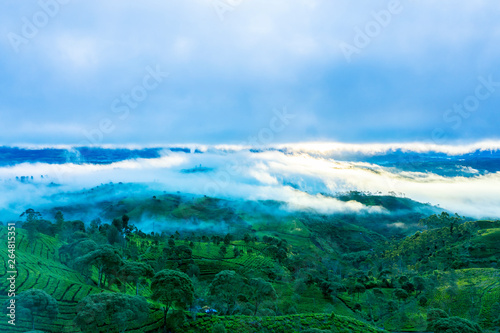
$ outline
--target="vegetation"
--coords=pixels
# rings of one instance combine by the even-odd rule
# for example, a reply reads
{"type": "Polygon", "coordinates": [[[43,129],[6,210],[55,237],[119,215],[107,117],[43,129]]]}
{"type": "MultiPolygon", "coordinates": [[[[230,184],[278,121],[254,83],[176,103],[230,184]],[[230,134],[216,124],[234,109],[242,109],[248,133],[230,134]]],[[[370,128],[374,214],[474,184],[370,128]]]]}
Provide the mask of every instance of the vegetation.
{"type": "Polygon", "coordinates": [[[174,305],[181,308],[189,305],[193,302],[194,294],[194,288],[191,280],[186,274],[178,271],[165,269],[156,273],[151,282],[152,298],[153,300],[161,302],[164,306],[164,327],[166,331],[166,318],[169,311],[174,305]]]}
{"type": "Polygon", "coordinates": [[[80,301],[77,308],[77,314],[75,318],[75,322],[83,332],[94,332],[104,325],[115,328],[121,333],[125,332],[131,321],[135,324],[141,324],[147,319],[149,312],[149,306],[145,298],[140,296],[135,296],[119,293],[104,292],[87,296],[80,301]]]}
{"type": "MultiPolygon", "coordinates": [[[[58,304],[54,298],[43,290],[37,289],[30,289],[25,291],[14,297],[14,303],[16,306],[18,315],[25,318],[31,322],[31,329],[35,331],[35,323],[36,317],[41,316],[47,317],[53,319],[59,314],[59,308],[58,304]]],[[[3,305],[5,310],[11,303],[10,300],[3,305]]]]}
{"type": "MultiPolygon", "coordinates": [[[[16,252],[17,268],[16,327],[0,321],[0,331],[21,332],[35,329],[46,332],[309,332],[380,332],[384,331],[493,332],[500,327],[500,273],[498,262],[500,255],[500,222],[471,220],[397,197],[355,193],[340,194],[339,200],[355,199],[366,204],[382,206],[395,214],[384,220],[377,213],[366,217],[342,214],[322,215],[312,212],[288,212],[277,202],[249,202],[244,204],[205,197],[189,197],[178,194],[158,194],[153,198],[129,197],[111,204],[94,203],[103,210],[89,221],[65,220],[76,208],[58,207],[52,211],[25,210],[17,223],[16,252]],[[146,215],[154,219],[154,231],[147,233],[140,229],[147,226],[139,218],[146,215]],[[398,228],[390,227],[398,220],[398,228]]],[[[0,226],[0,236],[7,237],[7,227],[0,226]]],[[[8,270],[5,259],[0,271],[4,276],[8,270]]],[[[5,293],[0,298],[7,308],[9,300],[5,293]]],[[[5,279],[0,286],[6,292],[10,287],[5,279]]],[[[0,249],[3,258],[9,258],[7,249],[0,249]]]]}

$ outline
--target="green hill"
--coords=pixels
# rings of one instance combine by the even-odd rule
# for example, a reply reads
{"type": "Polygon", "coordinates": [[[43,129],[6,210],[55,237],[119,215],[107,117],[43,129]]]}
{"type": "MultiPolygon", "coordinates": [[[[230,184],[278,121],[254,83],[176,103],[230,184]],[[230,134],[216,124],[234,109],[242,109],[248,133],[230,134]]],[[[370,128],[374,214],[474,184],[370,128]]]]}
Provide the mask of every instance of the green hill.
{"type": "MultiPolygon", "coordinates": [[[[446,227],[427,230],[419,224],[420,219],[435,212],[434,208],[403,198],[350,193],[338,197],[343,200],[358,200],[368,205],[384,207],[387,212],[370,214],[327,214],[290,210],[282,203],[274,201],[235,201],[181,194],[156,193],[136,194],[128,184],[108,184],[95,189],[67,195],[80,203],[44,209],[40,218],[22,228],[23,222],[18,223],[16,240],[17,292],[33,289],[42,289],[56,299],[60,312],[55,321],[43,316],[37,321],[36,328],[48,332],[80,332],[74,321],[79,303],[86,296],[103,292],[118,292],[135,295],[137,285],[119,272],[120,266],[109,271],[101,288],[97,288],[98,272],[95,266],[86,273],[59,252],[62,247],[69,248],[83,239],[94,246],[110,246],[119,253],[122,262],[138,262],[150,265],[154,272],[169,269],[184,272],[191,277],[195,294],[190,311],[177,306],[171,314],[182,318],[175,324],[178,332],[210,332],[216,325],[225,327],[227,332],[299,332],[312,328],[334,332],[375,332],[379,326],[390,330],[423,331],[427,325],[427,311],[432,308],[442,309],[449,315],[468,319],[478,323],[486,330],[494,330],[499,327],[500,295],[498,260],[500,252],[500,221],[470,221],[457,225],[452,231],[446,227]],[[224,303],[209,292],[210,284],[221,271],[233,271],[241,280],[242,286],[231,315],[223,315],[224,303]],[[246,289],[252,279],[261,279],[271,286],[275,295],[255,306],[246,289]],[[218,309],[219,313],[211,316],[203,313],[203,308],[218,309]],[[59,211],[79,220],[65,220],[59,211]],[[59,216],[57,221],[45,220],[52,214],[59,216]]],[[[131,323],[125,332],[159,332],[163,325],[163,313],[160,303],[152,300],[151,275],[138,279],[139,294],[146,297],[150,306],[148,320],[143,324],[131,323]]],[[[0,323],[0,331],[24,332],[30,329],[30,321],[20,315],[18,325],[13,328],[4,321],[0,323]]],[[[7,273],[7,249],[2,249],[1,274],[7,273]]],[[[114,328],[103,325],[98,330],[114,332],[114,328]]],[[[0,281],[0,288],[6,292],[8,281],[0,281]]],[[[6,227],[1,226],[0,237],[7,237],[6,227]]],[[[8,299],[4,293],[0,298],[2,302],[8,299]]]]}

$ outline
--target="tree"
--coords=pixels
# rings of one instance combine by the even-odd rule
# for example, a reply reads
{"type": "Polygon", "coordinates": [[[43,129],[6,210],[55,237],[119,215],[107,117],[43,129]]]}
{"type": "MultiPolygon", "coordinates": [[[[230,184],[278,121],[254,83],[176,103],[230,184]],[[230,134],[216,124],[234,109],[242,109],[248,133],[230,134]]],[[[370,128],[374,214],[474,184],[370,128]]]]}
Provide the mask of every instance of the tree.
{"type": "Polygon", "coordinates": [[[360,294],[365,292],[366,290],[365,286],[364,285],[360,283],[356,283],[353,288],[353,292],[357,294],[359,301],[359,296],[360,294]]]}
{"type": "Polygon", "coordinates": [[[187,268],[186,274],[191,277],[199,277],[200,273],[200,269],[199,266],[194,263],[192,263],[188,265],[188,270],[187,268]]]}
{"type": "Polygon", "coordinates": [[[129,232],[130,230],[129,224],[128,223],[130,219],[128,215],[124,214],[122,217],[122,226],[124,231],[129,232]]]}
{"type": "Polygon", "coordinates": [[[34,244],[39,236],[38,226],[38,222],[39,222],[41,218],[41,214],[33,209],[29,208],[19,216],[21,217],[25,217],[25,221],[23,225],[23,229],[27,230],[27,236],[30,247],[31,254],[33,254],[34,244]]]}
{"type": "Polygon", "coordinates": [[[66,221],[63,225],[62,234],[64,239],[72,238],[72,235],[76,232],[85,232],[85,225],[83,221],[79,220],[76,220],[72,221],[66,221]]]}
{"type": "Polygon", "coordinates": [[[192,258],[192,249],[185,245],[181,245],[176,247],[175,246],[171,247],[165,247],[163,250],[164,256],[165,254],[168,259],[172,259],[187,260],[192,258]]]}
{"type": "Polygon", "coordinates": [[[174,247],[175,245],[175,240],[173,238],[169,238],[168,242],[168,246],[170,247],[174,247]]]}
{"type": "Polygon", "coordinates": [[[449,317],[447,313],[444,310],[436,308],[429,308],[427,311],[427,329],[425,330],[434,330],[433,327],[434,323],[438,320],[442,318],[447,318],[449,317]]]}
{"type": "Polygon", "coordinates": [[[430,329],[436,333],[482,333],[482,330],[478,324],[468,320],[458,317],[451,317],[447,318],[440,318],[433,322],[430,329]]]}
{"type": "Polygon", "coordinates": [[[122,260],[119,251],[114,247],[108,244],[100,246],[95,250],[87,254],[77,258],[76,262],[88,265],[92,265],[96,267],[98,271],[98,287],[101,288],[103,277],[108,275],[113,272],[118,270],[117,269],[122,262],[122,260]]]}
{"type": "Polygon", "coordinates": [[[245,233],[243,239],[245,243],[246,244],[247,244],[252,240],[251,236],[247,233],[245,233]]]}
{"type": "Polygon", "coordinates": [[[119,218],[114,218],[112,222],[112,226],[114,226],[117,230],[117,231],[121,232],[123,229],[123,220],[119,218]]]}
{"type": "Polygon", "coordinates": [[[332,281],[324,280],[320,283],[320,287],[324,295],[332,298],[333,299],[337,298],[337,297],[340,292],[344,292],[346,291],[346,287],[342,284],[338,282],[332,281]]]}
{"type": "Polygon", "coordinates": [[[166,319],[169,309],[174,306],[183,307],[187,307],[193,302],[194,296],[194,287],[192,282],[186,274],[178,271],[165,269],[156,273],[151,282],[152,299],[160,302],[165,305],[164,312],[164,332],[166,332],[166,326],[167,324],[166,319]]]}
{"type": "Polygon", "coordinates": [[[226,234],[223,241],[226,246],[229,245],[232,239],[232,235],[228,233],[229,234],[226,234]]]}
{"type": "Polygon", "coordinates": [[[125,332],[130,322],[137,324],[144,322],[147,318],[149,313],[149,306],[146,299],[141,296],[135,296],[119,293],[103,292],[105,293],[94,294],[87,296],[80,301],[77,307],[77,314],[74,320],[83,332],[93,332],[100,331],[101,326],[106,325],[115,326],[120,333],[125,332]]]}
{"type": "Polygon", "coordinates": [[[282,248],[280,248],[276,254],[276,258],[277,258],[279,263],[282,263],[284,259],[286,259],[288,255],[287,254],[286,250],[282,248]]]}
{"type": "Polygon", "coordinates": [[[227,252],[227,249],[225,245],[222,245],[219,250],[219,254],[223,259],[226,254],[227,252]]]}
{"type": "Polygon", "coordinates": [[[64,222],[65,222],[63,213],[61,211],[57,211],[54,216],[55,220],[55,224],[56,224],[55,228],[57,233],[59,233],[63,228],[64,222]]]}
{"type": "Polygon", "coordinates": [[[406,300],[409,296],[407,292],[403,289],[398,288],[394,290],[394,296],[399,300],[406,300]]]}
{"type": "Polygon", "coordinates": [[[26,218],[26,222],[33,222],[39,220],[41,217],[41,213],[38,212],[31,208],[28,209],[20,215],[20,217],[24,217],[26,218]]]}
{"type": "Polygon", "coordinates": [[[265,249],[266,253],[270,255],[272,258],[276,258],[277,253],[279,249],[276,245],[273,245],[269,246],[265,249]]]}
{"type": "Polygon", "coordinates": [[[78,261],[78,258],[97,249],[98,245],[92,240],[84,237],[76,240],[69,244],[62,245],[59,249],[59,256],[61,261],[79,272],[83,275],[88,279],[91,274],[88,265],[82,262],[78,261]]]}
{"type": "Polygon", "coordinates": [[[64,216],[63,214],[60,210],[56,212],[54,216],[55,220],[56,220],[56,224],[60,225],[61,224],[64,222],[64,216]]]}
{"type": "Polygon", "coordinates": [[[95,232],[96,231],[99,229],[102,223],[101,219],[98,217],[94,219],[90,222],[90,229],[95,232]]]}
{"type": "Polygon", "coordinates": [[[268,282],[261,278],[253,278],[248,281],[247,291],[248,289],[247,298],[254,303],[255,308],[254,315],[256,315],[259,307],[261,303],[267,300],[274,300],[278,297],[275,290],[271,283],[268,282]]]}
{"type": "Polygon", "coordinates": [[[399,277],[398,280],[398,281],[400,285],[404,285],[405,283],[409,282],[409,278],[405,275],[403,275],[399,277]]]}
{"type": "MultiPolygon", "coordinates": [[[[47,317],[54,321],[59,313],[58,304],[56,300],[50,295],[44,291],[39,289],[30,289],[19,294],[14,298],[17,311],[20,318],[26,317],[32,324],[32,330],[35,331],[35,317],[40,316],[47,317]]],[[[4,312],[10,304],[10,300],[7,300],[4,304],[4,312]]]]}
{"type": "Polygon", "coordinates": [[[121,239],[119,230],[117,229],[115,225],[111,225],[108,229],[106,234],[107,236],[108,243],[112,245],[116,243],[120,243],[121,239]]]}
{"type": "Polygon", "coordinates": [[[415,285],[414,287],[413,283],[409,282],[404,282],[406,283],[402,284],[401,288],[405,290],[408,294],[411,294],[414,290],[415,292],[415,285]]]}
{"type": "Polygon", "coordinates": [[[174,252],[178,259],[191,259],[192,257],[192,249],[185,245],[181,245],[176,247],[174,252]]]}
{"type": "Polygon", "coordinates": [[[212,328],[212,333],[226,333],[227,331],[225,327],[222,323],[216,323],[212,328]]]}
{"type": "Polygon", "coordinates": [[[427,305],[428,301],[428,299],[424,296],[420,296],[422,297],[418,298],[418,303],[420,306],[424,306],[427,305]]]}
{"type": "Polygon", "coordinates": [[[415,276],[413,279],[413,283],[414,287],[417,292],[415,296],[416,299],[426,288],[426,283],[425,279],[420,276],[415,276]]]}
{"type": "Polygon", "coordinates": [[[450,231],[450,234],[453,234],[454,228],[460,223],[464,221],[464,218],[460,216],[456,213],[453,216],[446,212],[443,212],[439,215],[434,214],[426,218],[420,220],[418,224],[427,226],[429,228],[436,228],[449,227],[450,231]]]}
{"type": "Polygon", "coordinates": [[[213,280],[209,286],[209,293],[216,298],[217,302],[222,303],[225,308],[221,311],[223,314],[227,314],[231,315],[234,311],[236,307],[236,302],[239,295],[244,286],[242,277],[238,275],[235,271],[225,270],[220,272],[215,276],[213,280]]]}
{"type": "Polygon", "coordinates": [[[124,277],[128,282],[133,282],[136,287],[136,295],[139,295],[139,282],[140,278],[151,278],[154,276],[154,272],[152,268],[149,264],[140,262],[130,261],[126,261],[122,266],[118,273],[120,277],[124,277]]]}
{"type": "Polygon", "coordinates": [[[381,298],[385,296],[384,295],[383,291],[379,288],[375,288],[373,289],[372,290],[373,294],[377,297],[381,298]]]}

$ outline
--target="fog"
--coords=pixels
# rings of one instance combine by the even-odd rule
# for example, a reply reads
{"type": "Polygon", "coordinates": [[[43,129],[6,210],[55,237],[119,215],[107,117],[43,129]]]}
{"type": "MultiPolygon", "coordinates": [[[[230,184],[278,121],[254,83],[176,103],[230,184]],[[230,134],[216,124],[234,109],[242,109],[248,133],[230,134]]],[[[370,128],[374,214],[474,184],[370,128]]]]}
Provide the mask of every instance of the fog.
{"type": "MultiPolygon", "coordinates": [[[[164,150],[160,158],[128,160],[105,165],[67,163],[59,165],[40,163],[30,164],[26,163],[0,168],[0,188],[3,194],[0,198],[0,220],[7,220],[16,216],[29,207],[51,206],[66,204],[72,200],[70,193],[110,182],[140,183],[145,185],[129,190],[138,195],[166,192],[178,192],[205,195],[228,199],[249,200],[275,200],[283,202],[287,210],[296,211],[310,210],[326,214],[341,212],[372,213],[385,213],[382,207],[368,207],[358,202],[344,202],[328,196],[341,192],[354,190],[385,194],[394,192],[424,203],[430,203],[460,214],[478,218],[498,218],[500,214],[500,173],[493,173],[471,177],[445,177],[427,172],[408,172],[364,162],[349,162],[337,160],[325,154],[321,156],[305,150],[307,146],[297,145],[285,152],[277,150],[267,150],[257,153],[248,151],[239,146],[227,147],[196,147],[204,153],[183,153],[164,150]],[[21,181],[15,177],[29,176],[21,181]]],[[[462,153],[475,147],[463,148],[453,150],[462,153]]],[[[372,147],[375,153],[379,149],[395,149],[391,147],[372,147]]],[[[409,145],[408,149],[418,151],[424,148],[409,145]]],[[[317,151],[332,151],[320,147],[317,151]]],[[[356,147],[343,147],[356,151],[356,147]]]]}

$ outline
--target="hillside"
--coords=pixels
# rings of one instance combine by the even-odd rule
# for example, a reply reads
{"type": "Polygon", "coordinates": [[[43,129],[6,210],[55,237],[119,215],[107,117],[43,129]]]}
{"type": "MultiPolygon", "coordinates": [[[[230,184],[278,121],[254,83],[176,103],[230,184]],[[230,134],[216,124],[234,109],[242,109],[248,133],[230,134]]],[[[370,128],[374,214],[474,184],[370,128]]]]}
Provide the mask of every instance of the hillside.
{"type": "MultiPolygon", "coordinates": [[[[96,272],[93,272],[92,279],[90,283],[78,272],[61,263],[58,250],[65,243],[46,235],[40,234],[34,242],[28,242],[25,230],[18,229],[16,253],[18,275],[16,281],[21,281],[16,285],[18,293],[31,289],[42,289],[48,293],[57,300],[60,312],[56,320],[41,316],[37,318],[36,325],[37,330],[47,332],[81,332],[72,319],[76,316],[78,302],[87,295],[100,293],[109,288],[96,288],[96,272]]],[[[204,332],[219,322],[224,324],[229,332],[243,332],[250,327],[255,327],[264,332],[300,332],[306,328],[328,328],[334,325],[342,332],[377,332],[382,330],[372,328],[367,324],[345,317],[339,316],[332,319],[319,315],[295,315],[279,317],[279,325],[276,324],[276,317],[261,316],[257,317],[249,316],[229,317],[206,317],[201,313],[196,320],[186,322],[183,327],[189,332],[204,332]]],[[[220,259],[215,251],[216,247],[209,244],[208,248],[193,253],[193,257],[200,268],[201,276],[211,276],[224,269],[264,269],[272,267],[273,263],[272,259],[261,254],[251,255],[245,255],[240,258],[220,259]]],[[[159,306],[152,302],[147,322],[135,327],[131,325],[125,332],[157,332],[161,330],[163,314],[159,306]]],[[[0,332],[24,332],[31,328],[31,320],[19,313],[15,328],[4,321],[0,321],[0,332]]],[[[262,244],[245,245],[244,242],[235,242],[234,248],[247,249],[265,249],[262,244]]],[[[158,259],[158,255],[148,247],[142,256],[147,261],[153,261],[158,259]]],[[[5,280],[0,283],[0,287],[4,292],[0,298],[0,302],[7,300],[6,293],[9,284],[5,280]]],[[[0,273],[4,276],[7,270],[7,262],[3,259],[0,273]]],[[[100,327],[99,332],[106,332],[113,331],[113,327],[105,325],[100,327]]],[[[0,226],[0,236],[6,237],[7,227],[0,226]]],[[[126,289],[128,293],[133,294],[135,289],[133,285],[127,285],[126,289]]],[[[7,258],[7,250],[0,250],[3,258],[7,258]]],[[[304,311],[311,309],[304,301],[304,311]]],[[[119,288],[113,287],[112,291],[119,292],[119,288]]],[[[149,294],[150,290],[144,290],[143,294],[149,294]]]]}
{"type": "MultiPolygon", "coordinates": [[[[390,213],[365,215],[333,214],[288,210],[282,203],[273,201],[253,201],[242,202],[183,194],[156,193],[125,195],[128,184],[111,184],[71,195],[75,202],[66,206],[45,207],[39,215],[18,222],[16,244],[18,293],[33,289],[43,289],[58,302],[59,313],[55,319],[36,314],[36,328],[48,332],[81,332],[74,319],[81,310],[81,302],[93,295],[110,293],[142,296],[150,306],[145,320],[128,320],[120,326],[105,318],[93,331],[159,332],[166,323],[172,332],[207,332],[223,326],[227,332],[301,332],[311,328],[336,332],[374,332],[383,328],[389,330],[424,331],[428,324],[427,312],[435,308],[443,309],[449,316],[457,316],[480,324],[484,330],[495,330],[499,327],[500,292],[498,263],[500,238],[500,221],[470,221],[459,223],[451,233],[449,227],[425,228],[419,222],[427,214],[435,213],[435,208],[402,198],[351,193],[352,197],[385,208],[390,213]],[[164,319],[164,302],[155,298],[158,291],[152,282],[160,272],[180,272],[189,279],[193,289],[193,298],[188,307],[178,302],[164,319]],[[237,288],[232,297],[210,286],[223,276],[231,276],[237,288]],[[119,257],[103,266],[102,273],[92,256],[102,249],[112,249],[119,257]],[[133,273],[123,273],[121,268],[134,264],[150,267],[152,272],[132,279],[133,273]],[[66,220],[65,216],[77,217],[80,211],[81,219],[66,220]],[[215,309],[217,314],[206,314],[204,309],[215,309]],[[262,299],[253,299],[255,292],[262,293],[262,299]],[[88,195],[96,200],[92,210],[88,195]],[[398,222],[398,229],[390,226],[398,222]]],[[[19,324],[13,329],[4,322],[0,323],[0,331],[24,332],[31,327],[29,316],[19,312],[19,324]]],[[[8,282],[1,281],[1,289],[8,290],[8,282]]],[[[4,225],[0,230],[2,237],[8,236],[4,225]]],[[[4,258],[2,273],[7,271],[4,258]]],[[[230,283],[220,288],[232,288],[230,283]]],[[[9,257],[4,248],[3,258],[9,257]]],[[[0,300],[8,300],[4,293],[0,300]]]]}

